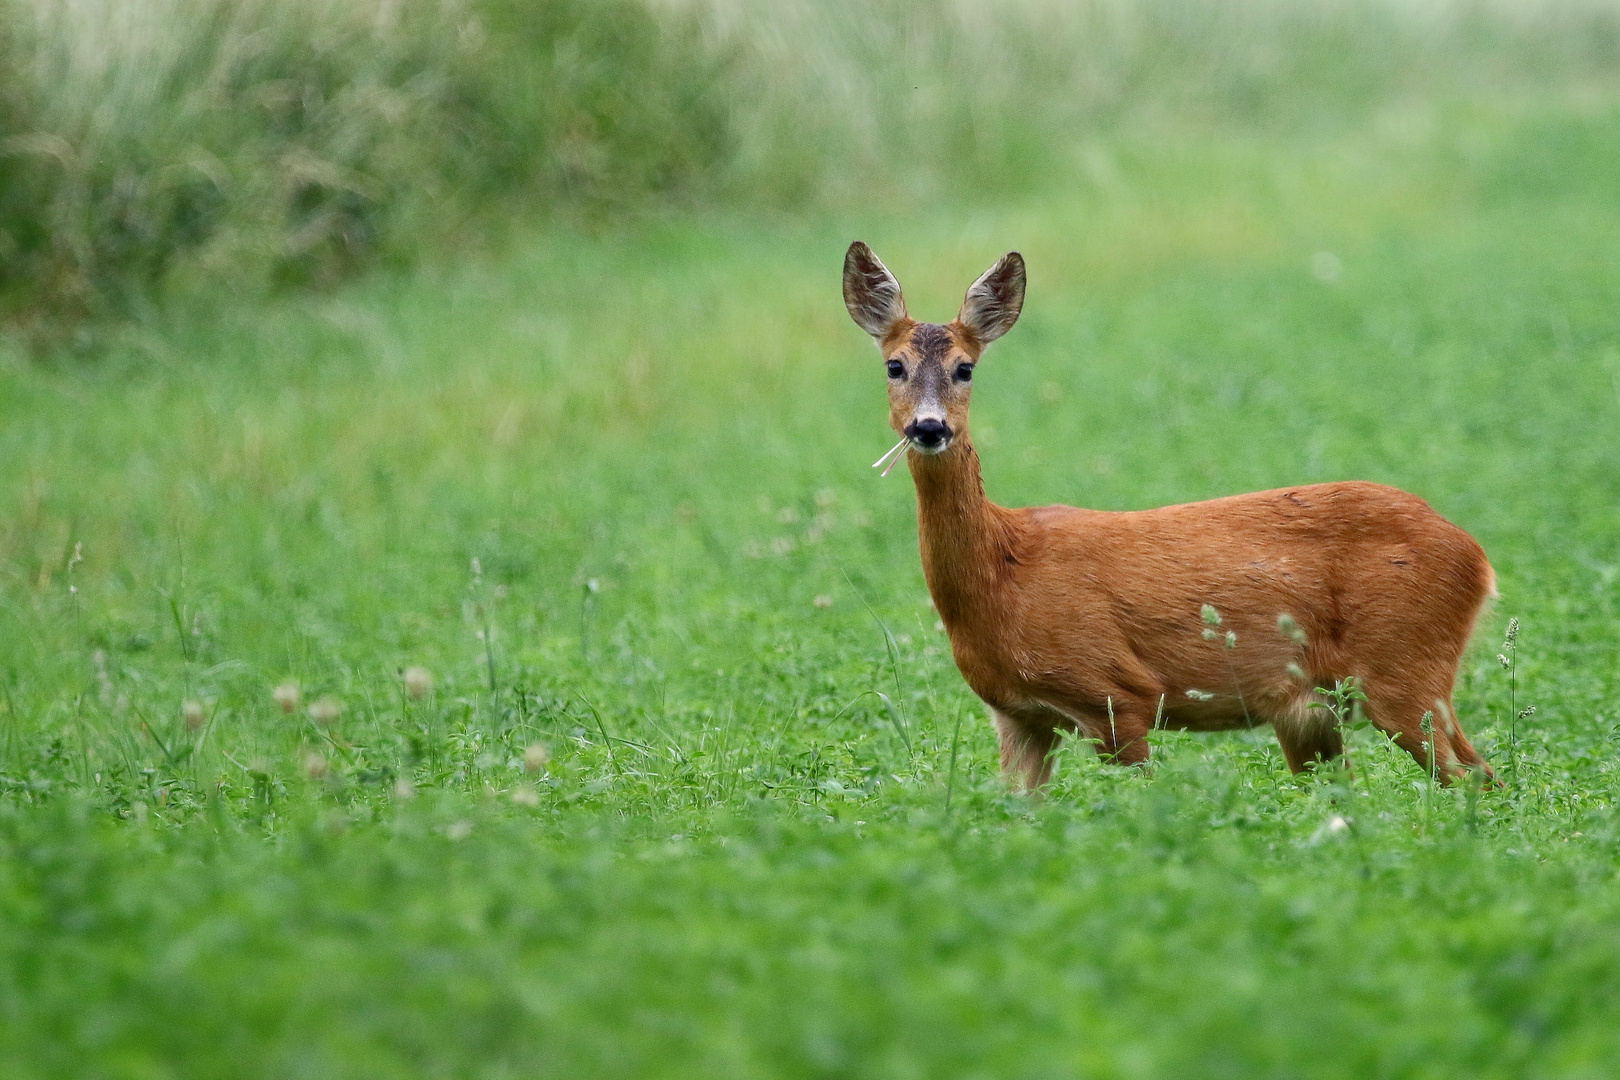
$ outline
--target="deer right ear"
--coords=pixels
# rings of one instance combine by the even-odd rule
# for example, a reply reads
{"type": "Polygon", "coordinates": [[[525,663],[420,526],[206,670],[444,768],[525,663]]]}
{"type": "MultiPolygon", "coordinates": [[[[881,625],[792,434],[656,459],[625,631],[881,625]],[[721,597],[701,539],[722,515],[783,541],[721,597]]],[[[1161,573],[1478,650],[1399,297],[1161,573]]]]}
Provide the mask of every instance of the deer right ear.
{"type": "Polygon", "coordinates": [[[847,308],[854,322],[881,344],[897,325],[908,318],[899,282],[864,242],[856,241],[849,248],[844,262],[843,277],[843,293],[847,308]]]}

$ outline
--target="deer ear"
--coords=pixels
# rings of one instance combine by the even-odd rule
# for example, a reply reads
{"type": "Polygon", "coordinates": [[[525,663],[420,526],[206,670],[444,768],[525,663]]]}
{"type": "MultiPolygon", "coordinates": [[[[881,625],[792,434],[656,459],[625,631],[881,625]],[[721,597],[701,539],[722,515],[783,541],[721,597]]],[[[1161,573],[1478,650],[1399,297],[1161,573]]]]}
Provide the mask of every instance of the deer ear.
{"type": "Polygon", "coordinates": [[[857,325],[881,343],[888,336],[896,325],[908,317],[899,282],[864,242],[853,242],[846,255],[843,272],[843,293],[847,309],[857,325]]]}
{"type": "Polygon", "coordinates": [[[1019,317],[1024,300],[1026,280],[1024,261],[1018,252],[1009,252],[969,287],[957,320],[983,347],[1009,331],[1019,317]]]}

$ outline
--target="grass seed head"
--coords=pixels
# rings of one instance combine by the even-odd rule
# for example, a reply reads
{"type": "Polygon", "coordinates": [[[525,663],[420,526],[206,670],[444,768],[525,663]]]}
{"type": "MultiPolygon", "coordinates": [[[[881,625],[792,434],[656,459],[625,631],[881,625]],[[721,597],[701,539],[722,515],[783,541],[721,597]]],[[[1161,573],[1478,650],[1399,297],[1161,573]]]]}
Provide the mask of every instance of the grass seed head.
{"type": "Polygon", "coordinates": [[[1278,630],[1280,635],[1293,641],[1297,644],[1302,646],[1307,643],[1307,638],[1305,633],[1291,614],[1283,613],[1278,616],[1277,621],[1278,630]]]}
{"type": "Polygon", "coordinates": [[[107,667],[107,658],[104,650],[98,649],[94,653],[92,659],[99,690],[99,698],[104,704],[114,700],[114,686],[107,667]]]}
{"type": "Polygon", "coordinates": [[[538,806],[540,802],[540,795],[531,787],[523,786],[515,789],[510,793],[510,798],[513,803],[520,806],[532,808],[538,806]]]}
{"type": "Polygon", "coordinates": [[[332,696],[323,696],[310,706],[309,713],[312,719],[317,723],[324,726],[330,725],[337,720],[341,712],[341,706],[332,696]]]}
{"type": "Polygon", "coordinates": [[[300,699],[300,691],[296,682],[289,680],[277,685],[273,692],[273,696],[283,713],[290,714],[297,709],[300,699]]]}
{"type": "Polygon", "coordinates": [[[421,699],[433,690],[433,679],[431,674],[426,668],[419,666],[413,666],[405,670],[403,678],[406,690],[410,697],[414,699],[421,699]]]}
{"type": "Polygon", "coordinates": [[[524,752],[524,767],[526,772],[534,774],[544,771],[549,761],[549,751],[543,744],[535,743],[529,745],[524,752]]]}
{"type": "Polygon", "coordinates": [[[304,756],[303,767],[306,774],[310,779],[317,780],[325,778],[329,772],[329,765],[325,758],[318,753],[311,751],[304,756]]]}
{"type": "Polygon", "coordinates": [[[405,776],[400,776],[395,781],[393,790],[396,797],[402,799],[410,799],[416,795],[416,786],[410,778],[405,776]]]}
{"type": "Polygon", "coordinates": [[[202,726],[206,716],[204,707],[200,702],[188,699],[183,702],[181,711],[185,726],[188,731],[198,731],[202,726]]]}

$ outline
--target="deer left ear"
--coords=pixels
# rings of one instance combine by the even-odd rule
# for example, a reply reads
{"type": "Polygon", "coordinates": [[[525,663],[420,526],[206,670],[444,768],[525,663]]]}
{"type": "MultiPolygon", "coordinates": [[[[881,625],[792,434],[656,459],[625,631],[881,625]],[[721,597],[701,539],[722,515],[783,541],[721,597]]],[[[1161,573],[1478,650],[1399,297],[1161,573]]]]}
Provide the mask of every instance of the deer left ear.
{"type": "Polygon", "coordinates": [[[1024,301],[1026,280],[1024,261],[1018,252],[1010,252],[976,280],[967,292],[957,320],[983,347],[1005,334],[1017,321],[1024,301]]]}

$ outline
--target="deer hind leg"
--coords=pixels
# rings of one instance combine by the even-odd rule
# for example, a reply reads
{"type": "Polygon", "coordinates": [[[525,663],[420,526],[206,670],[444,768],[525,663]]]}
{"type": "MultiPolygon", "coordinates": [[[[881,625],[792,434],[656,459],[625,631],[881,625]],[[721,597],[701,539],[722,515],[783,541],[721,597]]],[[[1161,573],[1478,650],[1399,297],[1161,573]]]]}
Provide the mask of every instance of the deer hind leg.
{"type": "Polygon", "coordinates": [[[1494,771],[1489,764],[1472,745],[1462,731],[1456,719],[1454,709],[1448,697],[1446,704],[1447,726],[1454,760],[1466,771],[1478,770],[1489,781],[1496,781],[1494,771]]]}
{"type": "Polygon", "coordinates": [[[1431,769],[1431,738],[1432,742],[1432,769],[1441,783],[1448,784],[1466,777],[1473,769],[1480,769],[1488,779],[1494,779],[1494,773],[1464,735],[1456,720],[1451,698],[1451,674],[1423,679],[1397,676],[1369,677],[1362,686],[1367,697],[1364,707],[1369,720],[1411,755],[1425,773],[1431,769]],[[1430,714],[1432,731],[1425,734],[1423,728],[1425,713],[1430,714]]]}

